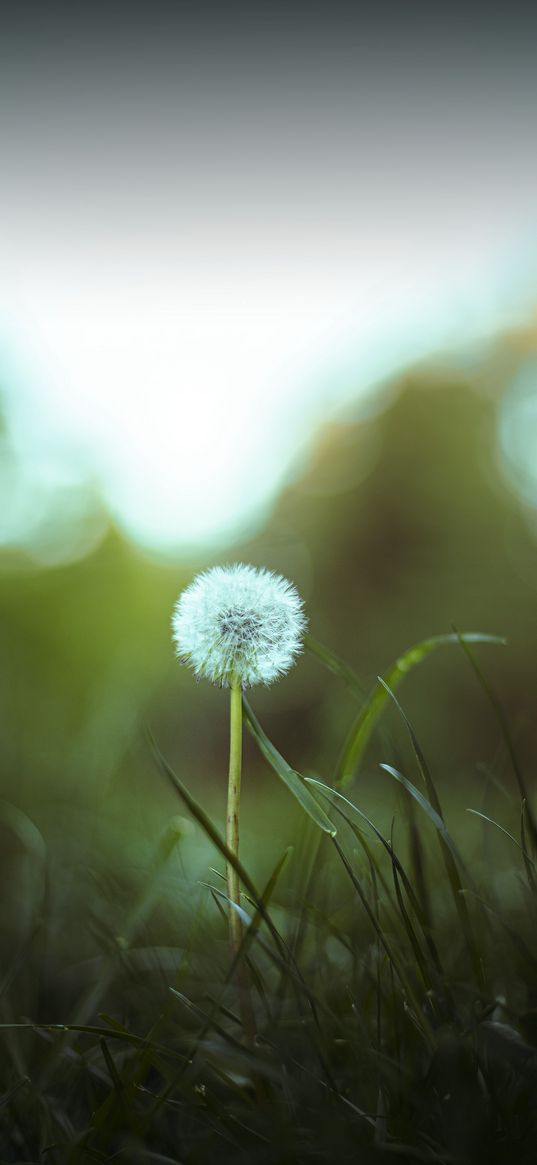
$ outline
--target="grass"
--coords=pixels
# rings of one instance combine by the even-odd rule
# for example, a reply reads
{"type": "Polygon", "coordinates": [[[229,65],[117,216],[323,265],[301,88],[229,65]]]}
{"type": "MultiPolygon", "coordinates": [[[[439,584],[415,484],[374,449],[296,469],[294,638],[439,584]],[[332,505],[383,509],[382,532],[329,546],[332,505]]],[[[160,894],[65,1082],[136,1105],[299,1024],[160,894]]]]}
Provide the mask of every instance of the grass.
{"type": "Polygon", "coordinates": [[[2,914],[0,1160],[21,1163],[158,1162],[185,1165],[220,1163],[409,1162],[475,1163],[534,1162],[537,1136],[537,865],[534,822],[526,783],[501,703],[487,685],[473,649],[480,637],[453,633],[411,648],[365,698],[353,670],[312,639],[308,648],[353,692],[358,708],[331,781],[297,774],[268,740],[249,706],[246,722],[264,757],[302,807],[293,850],[283,847],[263,885],[229,853],[217,826],[153,744],[154,758],[185,812],[211,844],[214,857],[202,880],[191,875],[183,858],[188,827],[183,817],[170,823],[143,862],[137,878],[97,849],[48,859],[37,826],[18,806],[3,806],[5,897],[2,914]],[[436,780],[404,709],[404,686],[395,694],[408,670],[448,643],[467,656],[491,708],[513,777],[509,787],[489,773],[463,822],[436,780]],[[376,823],[354,774],[389,702],[396,708],[413,763],[407,766],[384,763],[379,776],[395,815],[389,829],[376,823]],[[243,943],[232,961],[227,940],[226,860],[234,864],[242,883],[243,943]],[[253,1042],[242,1032],[236,963],[246,968],[257,1036],[253,1042]]]}

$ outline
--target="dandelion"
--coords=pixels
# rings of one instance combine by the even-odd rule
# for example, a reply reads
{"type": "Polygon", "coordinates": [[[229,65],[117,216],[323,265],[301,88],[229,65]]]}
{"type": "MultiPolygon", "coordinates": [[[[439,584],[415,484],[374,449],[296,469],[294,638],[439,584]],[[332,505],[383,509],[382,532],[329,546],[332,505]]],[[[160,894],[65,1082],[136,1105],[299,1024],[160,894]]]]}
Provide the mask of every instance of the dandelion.
{"type": "MultiPolygon", "coordinates": [[[[239,877],[235,867],[239,851],[239,815],[242,757],[242,689],[258,684],[269,685],[290,669],[302,647],[301,639],[306,625],[302,601],[295,587],[280,575],[248,565],[238,563],[228,566],[211,568],[197,576],[176,601],[172,618],[173,638],[179,658],[193,668],[197,676],[231,689],[229,773],[226,830],[226,844],[235,861],[226,863],[227,894],[230,902],[229,924],[232,956],[236,958],[241,944],[240,893],[239,877]]],[[[239,982],[244,1029],[253,1037],[254,1025],[248,993],[243,980],[239,982]]]]}
{"type": "Polygon", "coordinates": [[[223,686],[246,688],[258,684],[269,685],[290,669],[301,649],[301,639],[306,621],[302,612],[302,601],[294,586],[280,575],[244,564],[236,564],[226,567],[216,567],[200,574],[178,599],[172,617],[173,636],[179,657],[192,666],[196,674],[223,686]]]}

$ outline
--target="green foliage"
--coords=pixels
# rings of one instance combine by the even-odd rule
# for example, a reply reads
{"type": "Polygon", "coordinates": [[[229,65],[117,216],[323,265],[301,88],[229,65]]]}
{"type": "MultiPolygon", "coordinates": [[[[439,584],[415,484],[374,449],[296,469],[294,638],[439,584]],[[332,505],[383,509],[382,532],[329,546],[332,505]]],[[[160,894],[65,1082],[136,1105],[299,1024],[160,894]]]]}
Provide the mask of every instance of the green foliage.
{"type": "Polygon", "coordinates": [[[457,643],[460,637],[462,643],[505,643],[505,640],[495,636],[476,633],[466,633],[459,637],[457,633],[431,637],[411,647],[390,667],[384,677],[378,677],[377,684],[366,701],[362,704],[352,725],[345,743],[336,776],[336,786],[345,787],[352,779],[362,758],[374,728],[386,704],[391,691],[395,689],[406,674],[440,646],[457,643]]]}

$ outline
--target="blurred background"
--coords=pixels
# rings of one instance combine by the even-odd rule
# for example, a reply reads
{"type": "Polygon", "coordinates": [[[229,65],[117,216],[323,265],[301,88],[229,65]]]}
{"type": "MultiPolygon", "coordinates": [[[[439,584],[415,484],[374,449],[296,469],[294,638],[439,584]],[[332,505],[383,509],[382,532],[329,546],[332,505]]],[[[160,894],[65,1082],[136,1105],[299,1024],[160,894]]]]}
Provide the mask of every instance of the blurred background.
{"type": "MultiPolygon", "coordinates": [[[[111,6],[107,15],[81,5],[13,6],[3,13],[0,41],[1,239],[0,326],[0,595],[2,650],[1,736],[3,819],[13,846],[37,844],[29,821],[65,863],[85,860],[97,836],[109,861],[141,860],[180,806],[156,769],[144,734],[149,727],[178,773],[221,823],[228,753],[226,695],[195,680],[173,657],[169,623],[174,600],[196,571],[217,562],[245,561],[275,569],[294,581],[306,601],[311,633],[354,666],[367,693],[377,674],[416,640],[457,629],[506,635],[509,646],[479,648],[484,669],[504,706],[530,781],[535,761],[537,501],[537,177],[534,15],[522,5],[501,9],[382,3],[366,14],[346,5],[295,7],[155,3],[111,6]]],[[[479,804],[485,771],[508,785],[512,779],[494,718],[460,649],[444,648],[407,678],[401,696],[445,795],[479,804]]],[[[330,780],[357,700],[308,653],[280,684],[251,696],[265,729],[292,765],[330,780]]],[[[245,860],[265,866],[296,834],[298,812],[247,742],[243,837],[245,860]]],[[[404,733],[390,711],[385,714],[389,743],[373,741],[359,781],[370,808],[389,820],[392,805],[377,760],[406,760],[404,733]]],[[[206,872],[209,848],[195,832],[186,841],[194,873],[206,872]]]]}

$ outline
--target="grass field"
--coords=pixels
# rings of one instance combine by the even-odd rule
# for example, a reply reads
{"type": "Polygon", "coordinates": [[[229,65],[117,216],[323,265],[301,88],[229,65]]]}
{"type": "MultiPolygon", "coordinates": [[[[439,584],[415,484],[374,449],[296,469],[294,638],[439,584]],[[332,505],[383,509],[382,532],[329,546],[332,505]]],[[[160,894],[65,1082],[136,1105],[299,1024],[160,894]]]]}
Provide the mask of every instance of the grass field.
{"type": "MultiPolygon", "coordinates": [[[[177,816],[142,844],[117,820],[107,825],[65,813],[52,841],[15,803],[3,802],[1,1161],[23,1163],[112,1161],[288,1163],[326,1161],[534,1162],[537,1127],[537,1068],[536,829],[509,726],[480,669],[487,652],[507,647],[479,647],[453,633],[448,651],[460,653],[461,670],[470,665],[493,712],[499,747],[498,771],[481,772],[481,784],[468,789],[467,812],[438,789],[414,730],[404,716],[404,675],[417,664],[427,695],[426,657],[447,639],[431,640],[407,653],[357,706],[359,711],[330,780],[306,773],[301,782],[338,831],[324,833],[287,792],[294,836],[292,849],[284,844],[264,882],[241,865],[243,941],[234,965],[229,955],[224,870],[226,851],[220,822],[211,819],[151,741],[147,744],[147,767],[156,766],[177,796],[177,816]],[[370,736],[381,732],[386,706],[398,700],[401,742],[386,742],[386,756],[406,755],[404,770],[388,762],[377,778],[385,791],[382,828],[370,815],[370,787],[363,762],[370,736]],[[243,1029],[240,993],[247,992],[252,1027],[243,1029]],[[202,868],[192,860],[193,837],[204,840],[202,868]]],[[[310,638],[308,647],[353,692],[359,681],[343,662],[310,638]]],[[[249,727],[281,779],[288,783],[288,768],[252,716],[249,727]]],[[[248,827],[258,833],[261,850],[264,830],[278,832],[278,820],[262,816],[248,827]]]]}

